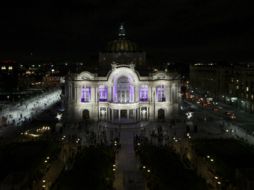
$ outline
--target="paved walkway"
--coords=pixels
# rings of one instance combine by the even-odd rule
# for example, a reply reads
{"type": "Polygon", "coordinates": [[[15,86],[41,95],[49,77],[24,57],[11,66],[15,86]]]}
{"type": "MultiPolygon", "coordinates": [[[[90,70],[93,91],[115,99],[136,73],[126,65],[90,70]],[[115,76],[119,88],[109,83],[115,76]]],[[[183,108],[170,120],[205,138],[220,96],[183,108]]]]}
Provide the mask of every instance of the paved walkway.
{"type": "Polygon", "coordinates": [[[121,148],[119,152],[116,156],[116,164],[117,168],[115,181],[114,183],[114,187],[118,190],[144,190],[145,188],[145,184],[143,176],[140,170],[139,169],[139,164],[137,159],[135,155],[133,141],[134,137],[137,133],[138,132],[137,128],[131,128],[123,127],[122,129],[121,127],[120,138],[121,148]]]}

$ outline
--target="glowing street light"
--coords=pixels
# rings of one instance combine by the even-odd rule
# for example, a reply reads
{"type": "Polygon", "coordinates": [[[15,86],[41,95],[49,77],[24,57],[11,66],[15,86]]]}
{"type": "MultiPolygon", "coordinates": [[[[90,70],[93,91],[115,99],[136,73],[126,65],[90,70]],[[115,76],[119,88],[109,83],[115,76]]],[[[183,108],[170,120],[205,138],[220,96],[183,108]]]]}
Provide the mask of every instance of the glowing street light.
{"type": "Polygon", "coordinates": [[[58,119],[59,122],[62,118],[62,114],[61,113],[57,113],[57,114],[56,118],[58,119]]]}

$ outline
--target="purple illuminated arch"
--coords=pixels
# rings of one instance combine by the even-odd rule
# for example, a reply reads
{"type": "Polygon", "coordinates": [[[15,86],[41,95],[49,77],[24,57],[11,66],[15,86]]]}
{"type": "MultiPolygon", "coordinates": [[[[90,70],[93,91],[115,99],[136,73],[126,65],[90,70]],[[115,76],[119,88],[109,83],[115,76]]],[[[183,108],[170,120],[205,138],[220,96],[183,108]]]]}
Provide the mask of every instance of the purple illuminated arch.
{"type": "Polygon", "coordinates": [[[123,103],[127,103],[134,102],[134,87],[131,81],[130,77],[124,76],[125,75],[117,77],[114,81],[113,92],[113,101],[116,102],[123,103]]]}

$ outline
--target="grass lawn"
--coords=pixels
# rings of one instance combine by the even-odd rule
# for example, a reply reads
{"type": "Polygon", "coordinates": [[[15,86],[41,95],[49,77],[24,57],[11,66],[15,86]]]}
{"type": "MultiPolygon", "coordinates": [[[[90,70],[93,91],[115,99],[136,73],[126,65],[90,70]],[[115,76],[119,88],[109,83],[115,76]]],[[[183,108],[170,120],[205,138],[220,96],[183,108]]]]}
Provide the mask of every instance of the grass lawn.
{"type": "Polygon", "coordinates": [[[147,143],[141,145],[139,151],[137,152],[140,158],[142,165],[146,166],[146,170],[142,168],[148,182],[148,186],[150,187],[150,190],[166,190],[170,189],[189,190],[193,189],[198,190],[202,190],[207,189],[205,181],[197,176],[195,172],[189,169],[185,168],[178,155],[176,155],[173,151],[168,148],[170,147],[162,146],[158,147],[147,143]],[[151,171],[149,174],[147,171],[149,168],[151,171]]]}
{"type": "Polygon", "coordinates": [[[22,173],[29,176],[29,178],[33,179],[38,173],[38,170],[47,156],[51,156],[57,153],[57,145],[55,145],[47,141],[29,141],[25,142],[21,142],[13,143],[2,146],[0,146],[0,166],[1,170],[0,175],[0,181],[2,181],[5,177],[14,173],[22,173]]]}
{"type": "Polygon", "coordinates": [[[113,177],[112,166],[114,163],[114,155],[113,151],[110,147],[100,146],[92,146],[83,149],[81,153],[79,154],[73,167],[70,171],[66,171],[62,173],[62,174],[57,181],[53,189],[66,190],[73,189],[78,190],[80,189],[85,190],[108,190],[112,189],[113,181],[113,177]]]}
{"type": "MultiPolygon", "coordinates": [[[[240,169],[241,170],[250,168],[254,169],[254,147],[244,143],[244,142],[239,141],[232,139],[216,139],[210,140],[204,139],[206,140],[199,139],[201,140],[197,140],[193,141],[193,143],[195,150],[198,155],[206,157],[208,155],[209,155],[215,159],[214,164],[219,175],[220,175],[231,181],[235,181],[235,173],[236,169],[240,169]]],[[[248,171],[247,173],[245,172],[246,177],[248,177],[248,171]]]]}

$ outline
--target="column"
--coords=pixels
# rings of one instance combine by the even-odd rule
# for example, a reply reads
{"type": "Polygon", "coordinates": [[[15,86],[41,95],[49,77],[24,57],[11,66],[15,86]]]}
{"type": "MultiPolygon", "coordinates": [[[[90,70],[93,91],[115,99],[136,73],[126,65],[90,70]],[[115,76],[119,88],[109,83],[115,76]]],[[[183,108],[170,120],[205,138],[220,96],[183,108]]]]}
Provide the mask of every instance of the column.
{"type": "Polygon", "coordinates": [[[127,109],[127,119],[129,119],[129,109],[127,109]]]}
{"type": "Polygon", "coordinates": [[[91,101],[94,102],[95,102],[95,95],[96,97],[95,89],[92,85],[91,87],[91,101]]]}
{"type": "Polygon", "coordinates": [[[148,87],[148,101],[151,102],[152,102],[152,89],[149,85],[148,87]]]}
{"type": "Polygon", "coordinates": [[[76,103],[77,99],[77,86],[75,85],[73,86],[74,90],[74,100],[76,103]]]}
{"type": "Polygon", "coordinates": [[[81,89],[80,85],[78,85],[77,90],[77,98],[76,102],[79,103],[81,99],[81,89]]]}
{"type": "Polygon", "coordinates": [[[72,95],[71,91],[72,93],[72,88],[71,84],[67,86],[69,87],[68,88],[69,92],[68,91],[69,97],[69,101],[72,100],[72,95]]]}
{"type": "Polygon", "coordinates": [[[169,97],[170,97],[169,90],[170,89],[168,83],[166,86],[165,96],[166,94],[166,102],[170,102],[169,97]]]}
{"type": "Polygon", "coordinates": [[[107,99],[109,102],[112,101],[112,86],[108,86],[107,91],[108,89],[108,95],[107,99]]]}
{"type": "Polygon", "coordinates": [[[148,106],[147,109],[147,119],[150,120],[150,110],[148,106]]]}
{"type": "Polygon", "coordinates": [[[98,91],[96,90],[98,90],[96,86],[95,89],[95,102],[98,102],[98,94],[97,96],[98,91]]]}
{"type": "Polygon", "coordinates": [[[137,102],[139,101],[139,88],[137,84],[135,87],[135,96],[134,101],[137,102]]]}
{"type": "Polygon", "coordinates": [[[121,117],[120,110],[118,110],[118,119],[119,121],[121,117]]]}

